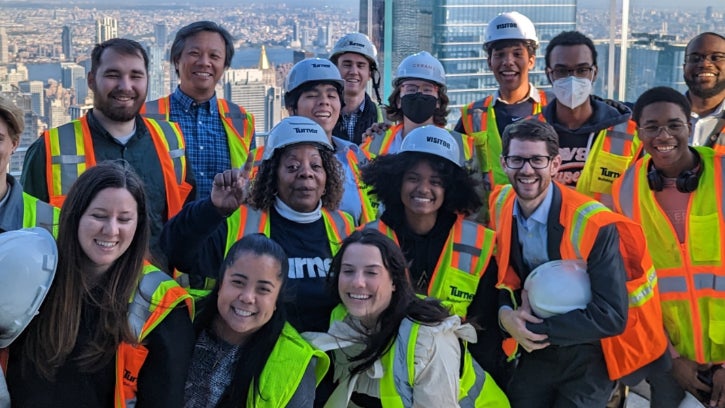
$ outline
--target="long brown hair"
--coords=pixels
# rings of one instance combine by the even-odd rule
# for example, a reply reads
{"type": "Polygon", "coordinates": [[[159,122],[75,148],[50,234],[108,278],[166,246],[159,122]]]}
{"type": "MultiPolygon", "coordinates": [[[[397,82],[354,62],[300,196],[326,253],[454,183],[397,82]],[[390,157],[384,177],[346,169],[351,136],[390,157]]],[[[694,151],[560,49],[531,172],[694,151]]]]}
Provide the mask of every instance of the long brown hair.
{"type": "Polygon", "coordinates": [[[142,182],[127,163],[103,162],[83,173],[72,186],[62,207],[58,237],[59,259],[55,280],[37,318],[29,326],[23,349],[23,372],[27,372],[31,364],[39,374],[52,382],[57,371],[66,361],[76,344],[81,322],[81,312],[85,302],[99,309],[99,319],[89,343],[80,353],[76,361],[82,371],[92,372],[112,359],[119,344],[123,342],[136,343],[127,321],[129,302],[141,275],[149,238],[149,224],[142,182]],[[136,201],[138,212],[137,227],[129,248],[112,264],[104,275],[101,295],[92,295],[91,290],[99,286],[84,269],[87,257],[78,240],[80,219],[100,191],[109,188],[122,188],[128,190],[136,201]]]}

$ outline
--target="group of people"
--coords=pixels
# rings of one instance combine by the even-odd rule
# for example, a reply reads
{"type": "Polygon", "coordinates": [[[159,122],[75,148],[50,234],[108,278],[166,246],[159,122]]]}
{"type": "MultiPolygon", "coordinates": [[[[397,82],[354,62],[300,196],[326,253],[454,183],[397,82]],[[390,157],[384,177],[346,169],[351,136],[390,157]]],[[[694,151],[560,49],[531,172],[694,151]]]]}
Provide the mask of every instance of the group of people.
{"type": "Polygon", "coordinates": [[[502,13],[487,24],[484,47],[499,88],[495,94],[465,106],[453,131],[445,128],[448,104],[444,66],[427,51],[407,56],[396,70],[388,105],[381,105],[376,47],[361,33],[346,34],[334,46],[330,59],[310,58],[297,63],[286,77],[284,103],[289,115],[271,130],[263,145],[255,146],[253,115],[213,91],[234,56],[233,38],[222,26],[203,20],[178,30],[169,57],[181,81],[172,95],[146,103],[148,56],[141,45],[129,39],[111,39],[93,48],[88,84],[94,92],[94,108],[82,118],[45,132],[28,150],[20,182],[6,172],[23,128],[22,111],[0,98],[0,254],[2,283],[9,273],[27,277],[22,285],[4,285],[0,306],[0,407],[12,406],[295,407],[581,407],[622,406],[625,397],[616,391],[645,380],[652,386],[652,407],[678,407],[683,398],[694,398],[706,406],[725,408],[725,334],[723,297],[725,209],[722,184],[725,135],[725,36],[701,33],[687,45],[684,67],[687,94],[659,86],[646,92],[631,107],[590,94],[599,69],[593,41],[576,30],[552,37],[544,53],[551,90],[538,90],[527,80],[539,43],[533,23],[518,12],[502,13]],[[366,93],[370,81],[378,103],[366,93]]]}

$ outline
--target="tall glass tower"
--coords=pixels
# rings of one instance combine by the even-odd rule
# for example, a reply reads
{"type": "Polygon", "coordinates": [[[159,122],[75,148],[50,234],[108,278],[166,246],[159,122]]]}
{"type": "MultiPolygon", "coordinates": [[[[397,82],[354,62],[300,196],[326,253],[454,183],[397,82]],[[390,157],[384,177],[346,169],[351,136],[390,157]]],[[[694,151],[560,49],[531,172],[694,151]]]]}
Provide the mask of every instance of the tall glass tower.
{"type": "Polygon", "coordinates": [[[459,109],[464,105],[494,92],[498,86],[492,73],[488,68],[483,47],[485,29],[488,22],[501,12],[517,11],[529,17],[535,25],[540,42],[535,68],[530,73],[530,80],[535,86],[544,88],[549,86],[545,73],[544,50],[550,39],[562,31],[576,30],[577,0],[528,0],[516,2],[481,0],[360,0],[360,31],[369,35],[379,49],[379,60],[382,70],[385,95],[390,93],[390,79],[400,61],[407,55],[423,50],[429,51],[442,62],[445,69],[450,105],[449,125],[453,126],[460,115],[459,109]]]}

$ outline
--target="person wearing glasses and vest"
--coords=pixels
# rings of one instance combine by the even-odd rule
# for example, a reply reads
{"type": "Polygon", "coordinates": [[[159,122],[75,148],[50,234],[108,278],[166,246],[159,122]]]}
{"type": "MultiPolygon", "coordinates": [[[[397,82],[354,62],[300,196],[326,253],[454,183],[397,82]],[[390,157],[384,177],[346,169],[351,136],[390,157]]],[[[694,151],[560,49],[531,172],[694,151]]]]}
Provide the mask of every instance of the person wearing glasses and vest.
{"type": "MultiPolygon", "coordinates": [[[[284,103],[289,115],[306,117],[316,122],[324,129],[330,143],[334,149],[334,155],[341,164],[344,172],[344,182],[343,195],[339,209],[353,216],[357,223],[365,223],[376,218],[376,205],[360,181],[360,167],[368,161],[368,155],[354,143],[339,137],[333,133],[340,116],[343,96],[343,81],[337,68],[330,60],[318,58],[309,58],[301,61],[294,65],[286,78],[285,85],[284,103]]],[[[252,169],[252,178],[264,155],[264,145],[254,149],[245,167],[252,169]]]]}
{"type": "Polygon", "coordinates": [[[474,357],[501,385],[506,383],[504,357],[500,345],[502,340],[497,323],[496,265],[493,256],[495,238],[492,230],[465,218],[478,210],[482,202],[475,189],[476,181],[460,166],[458,146],[448,130],[430,125],[414,128],[403,141],[400,153],[376,157],[363,170],[363,181],[383,204],[384,210],[379,219],[364,226],[384,233],[400,245],[409,263],[409,270],[414,290],[418,293],[439,299],[455,314],[477,324],[479,341],[468,347],[474,357]]]}
{"type": "Polygon", "coordinates": [[[336,65],[339,70],[344,83],[343,103],[340,118],[333,131],[335,135],[358,145],[362,143],[365,130],[375,123],[385,121],[381,107],[380,86],[380,74],[377,67],[377,48],[364,33],[355,32],[347,34],[340,38],[333,48],[329,59],[336,65]],[[366,90],[370,79],[377,99],[377,104],[371,99],[366,90]]]}
{"type": "Polygon", "coordinates": [[[197,21],[181,28],[176,34],[170,50],[170,62],[181,82],[173,93],[157,100],[147,102],[141,109],[143,117],[176,122],[182,130],[186,142],[188,159],[196,179],[198,198],[210,196],[214,175],[227,169],[243,167],[254,141],[255,124],[253,115],[230,101],[217,97],[215,90],[225,71],[230,67],[234,53],[234,40],[226,29],[211,21],[197,21]]]}
{"type": "Polygon", "coordinates": [[[591,95],[592,85],[598,74],[596,49],[591,39],[576,31],[563,32],[551,39],[545,51],[546,71],[555,98],[549,101],[538,118],[552,124],[559,137],[560,155],[562,162],[555,180],[603,203],[611,208],[611,187],[614,180],[622,174],[641,154],[641,142],[637,136],[636,125],[630,118],[632,112],[624,104],[611,100],[607,100],[591,95]]]}
{"type": "Polygon", "coordinates": [[[10,345],[6,379],[14,406],[21,407],[182,407],[184,384],[194,345],[194,335],[191,319],[195,311],[190,295],[165,273],[145,261],[149,239],[147,198],[141,180],[128,165],[106,161],[81,174],[70,190],[62,209],[58,237],[58,261],[55,279],[37,315],[22,334],[10,345]]]}
{"type": "Polygon", "coordinates": [[[331,408],[390,407],[490,407],[509,408],[508,400],[496,383],[471,357],[466,348],[466,342],[475,340],[475,331],[436,299],[417,296],[411,283],[407,268],[408,262],[395,242],[375,229],[363,229],[355,232],[345,239],[330,268],[332,289],[339,304],[332,313],[330,329],[325,333],[302,333],[313,345],[332,354],[334,372],[333,379],[337,386],[324,407],[331,408]]]}
{"type": "Polygon", "coordinates": [[[652,407],[677,408],[687,391],[708,407],[725,407],[725,370],[721,367],[725,360],[725,313],[725,296],[721,282],[725,279],[725,203],[722,180],[725,173],[725,156],[707,147],[687,147],[690,130],[690,106],[686,96],[671,88],[657,87],[644,92],[635,103],[633,116],[639,127],[639,133],[648,156],[639,160],[615,182],[613,193],[615,210],[641,224],[649,247],[657,273],[665,328],[669,338],[669,347],[673,369],[661,371],[648,378],[651,388],[652,407]]]}
{"type": "Polygon", "coordinates": [[[24,192],[20,184],[8,171],[9,164],[19,144],[20,136],[23,132],[24,126],[23,111],[7,98],[0,96],[0,233],[24,228],[39,227],[43,228],[55,235],[57,231],[57,227],[59,216],[59,209],[24,192]]]}
{"type": "Polygon", "coordinates": [[[488,187],[498,184],[507,184],[508,180],[500,165],[499,158],[501,151],[501,135],[506,126],[527,116],[540,113],[548,100],[545,92],[534,87],[529,81],[529,71],[534,68],[539,41],[533,24],[526,16],[514,11],[499,14],[486,25],[484,48],[487,55],[487,63],[500,87],[494,94],[468,104],[461,109],[461,117],[454,129],[473,137],[475,141],[477,155],[486,176],[485,180],[488,187]]]}
{"type": "Polygon", "coordinates": [[[86,170],[105,160],[125,160],[142,179],[149,202],[151,237],[150,249],[155,261],[164,266],[165,255],[158,248],[158,238],[164,223],[181,209],[187,198],[193,198],[194,175],[187,167],[184,138],[178,126],[174,123],[144,118],[138,114],[147,94],[148,82],[148,56],[143,46],[134,40],[115,38],[96,45],[91,54],[92,64],[87,83],[94,95],[94,109],[79,119],[47,131],[29,147],[25,158],[21,180],[25,192],[57,207],[61,206],[73,182],[86,170]]]}
{"type": "Polygon", "coordinates": [[[284,119],[271,130],[266,142],[263,159],[257,174],[248,185],[248,175],[240,169],[229,170],[216,176],[211,196],[191,203],[167,223],[162,234],[161,246],[168,253],[170,265],[190,274],[191,278],[204,279],[207,293],[213,288],[225,255],[236,241],[249,233],[263,233],[278,242],[289,256],[289,284],[283,298],[288,301],[289,322],[300,332],[308,330],[323,331],[327,329],[329,314],[336,302],[325,291],[325,281],[329,265],[341,242],[353,229],[355,225],[350,215],[337,209],[342,196],[343,182],[341,165],[334,155],[334,149],[323,129],[309,118],[292,116],[284,119]]]}
{"type": "Polygon", "coordinates": [[[691,128],[690,144],[694,146],[706,146],[711,147],[720,152],[725,152],[725,37],[721,34],[710,32],[706,32],[698,35],[688,42],[685,51],[685,61],[683,67],[683,77],[688,89],[686,95],[692,107],[692,111],[690,120],[691,128]]]}
{"type": "Polygon", "coordinates": [[[640,225],[607,209],[604,205],[553,180],[562,163],[555,129],[548,124],[530,117],[509,126],[504,130],[501,162],[512,184],[498,187],[490,196],[490,208],[497,241],[498,285],[500,292],[499,319],[502,327],[520,346],[518,361],[507,391],[512,407],[541,408],[554,406],[601,407],[606,405],[616,380],[625,377],[633,382],[641,381],[646,370],[666,357],[667,340],[664,332],[655,272],[640,225]],[[581,285],[571,286],[563,270],[554,269],[548,279],[556,290],[548,299],[530,295],[538,292],[528,287],[537,267],[556,260],[579,261],[585,268],[590,296],[556,308],[540,307],[566,299],[581,285]],[[541,309],[553,311],[546,314],[533,312],[541,309]]]}

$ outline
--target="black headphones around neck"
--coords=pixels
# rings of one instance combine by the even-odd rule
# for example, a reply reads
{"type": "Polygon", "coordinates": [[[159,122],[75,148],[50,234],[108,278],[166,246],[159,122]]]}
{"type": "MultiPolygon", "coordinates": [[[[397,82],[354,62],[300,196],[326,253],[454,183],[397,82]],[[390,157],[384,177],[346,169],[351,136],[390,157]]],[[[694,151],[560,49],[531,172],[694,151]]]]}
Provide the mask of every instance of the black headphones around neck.
{"type": "MultiPolygon", "coordinates": [[[[699,179],[703,170],[703,166],[701,166],[701,159],[699,154],[696,150],[689,147],[689,150],[693,152],[695,156],[695,165],[693,169],[683,171],[677,176],[675,184],[678,191],[685,193],[689,193],[695,191],[699,183],[699,179]]],[[[649,188],[654,191],[662,191],[664,187],[664,176],[662,172],[654,167],[654,162],[650,159],[647,177],[649,188]]]]}

